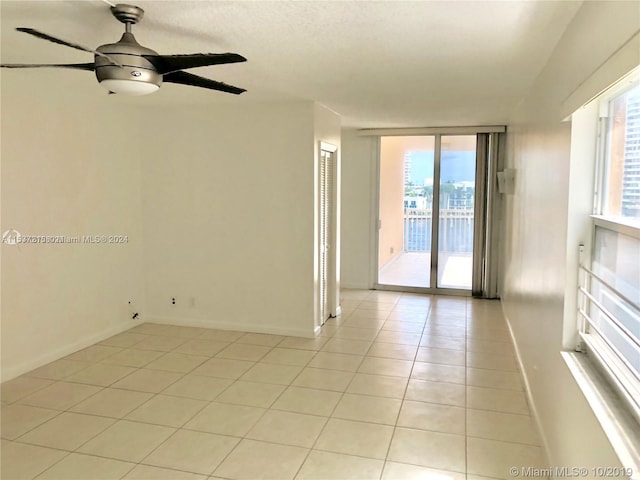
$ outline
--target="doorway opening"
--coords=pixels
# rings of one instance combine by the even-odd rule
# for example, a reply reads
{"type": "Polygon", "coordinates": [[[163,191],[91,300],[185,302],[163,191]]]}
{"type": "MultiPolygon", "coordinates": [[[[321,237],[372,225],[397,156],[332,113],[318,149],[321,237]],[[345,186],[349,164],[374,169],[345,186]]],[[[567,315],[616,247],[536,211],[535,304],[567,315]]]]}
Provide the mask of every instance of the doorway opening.
{"type": "Polygon", "coordinates": [[[338,213],[338,193],[339,187],[337,157],[337,147],[324,142],[320,142],[318,173],[319,196],[318,201],[318,287],[317,314],[316,327],[322,327],[328,318],[337,316],[339,312],[338,254],[339,250],[338,213]]]}
{"type": "Polygon", "coordinates": [[[476,156],[476,135],[428,135],[424,136],[398,136],[382,137],[380,145],[379,235],[378,250],[378,284],[427,288],[447,288],[470,290],[472,285],[476,156]]]}
{"type": "Polygon", "coordinates": [[[483,278],[487,273],[486,256],[488,245],[488,210],[495,208],[488,201],[493,189],[486,181],[494,173],[497,153],[497,138],[491,134],[466,133],[462,134],[435,133],[430,135],[392,136],[380,136],[377,272],[376,287],[423,291],[437,293],[471,294],[486,284],[483,278]],[[493,170],[490,174],[487,168],[490,162],[493,170]]]}

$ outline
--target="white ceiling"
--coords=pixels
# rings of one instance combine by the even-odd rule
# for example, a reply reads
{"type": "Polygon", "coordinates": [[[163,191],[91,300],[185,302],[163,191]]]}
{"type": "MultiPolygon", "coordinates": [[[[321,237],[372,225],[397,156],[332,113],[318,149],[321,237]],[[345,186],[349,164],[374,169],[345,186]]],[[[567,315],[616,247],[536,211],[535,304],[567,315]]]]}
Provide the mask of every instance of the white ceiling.
{"type": "MultiPolygon", "coordinates": [[[[342,116],[345,127],[385,127],[496,124],[506,124],[512,111],[529,89],[582,2],[572,1],[323,1],[162,1],[130,0],[145,10],[145,18],[133,30],[138,42],[163,54],[235,51],[247,57],[248,63],[199,68],[190,72],[248,89],[241,97],[168,83],[151,97],[118,99],[125,102],[164,106],[213,104],[219,102],[267,102],[309,100],[320,102],[342,116]]],[[[118,40],[124,27],[112,17],[104,0],[66,1],[0,1],[1,63],[56,63],[93,61],[91,55],[16,32],[14,27],[31,27],[90,48],[118,40]]],[[[58,70],[2,70],[2,76],[40,82],[42,89],[53,88],[50,82],[64,82],[79,99],[103,94],[89,72],[58,70]]]]}

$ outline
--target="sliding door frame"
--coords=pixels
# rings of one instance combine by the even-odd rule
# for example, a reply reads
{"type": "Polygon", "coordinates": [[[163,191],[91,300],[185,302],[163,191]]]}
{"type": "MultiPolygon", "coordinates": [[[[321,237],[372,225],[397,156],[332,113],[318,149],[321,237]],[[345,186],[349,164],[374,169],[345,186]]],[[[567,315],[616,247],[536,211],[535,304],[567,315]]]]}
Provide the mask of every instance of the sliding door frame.
{"type": "Polygon", "coordinates": [[[498,294],[498,263],[496,255],[496,243],[499,238],[498,216],[500,209],[500,199],[498,195],[496,174],[503,162],[501,156],[504,150],[498,147],[504,143],[505,126],[482,126],[478,127],[442,127],[383,129],[365,129],[358,132],[358,136],[370,136],[377,137],[377,150],[375,174],[372,179],[372,224],[371,281],[374,289],[418,293],[496,298],[498,294]],[[434,165],[433,216],[431,238],[431,259],[429,267],[430,287],[418,287],[378,284],[378,266],[380,198],[380,138],[386,136],[435,136],[434,165]],[[435,212],[439,211],[440,194],[439,175],[441,159],[441,137],[450,135],[477,135],[476,158],[476,185],[481,184],[485,190],[480,204],[475,203],[474,222],[473,273],[471,290],[437,287],[439,240],[439,221],[435,221],[435,212]],[[487,150],[484,159],[477,158],[481,148],[487,150]],[[478,174],[483,176],[479,182],[478,174]],[[480,165],[482,159],[486,164],[480,165]]]}
{"type": "Polygon", "coordinates": [[[434,151],[433,191],[432,208],[431,235],[430,274],[429,290],[438,289],[438,266],[439,258],[440,206],[441,165],[442,141],[442,134],[435,134],[434,151]]]}

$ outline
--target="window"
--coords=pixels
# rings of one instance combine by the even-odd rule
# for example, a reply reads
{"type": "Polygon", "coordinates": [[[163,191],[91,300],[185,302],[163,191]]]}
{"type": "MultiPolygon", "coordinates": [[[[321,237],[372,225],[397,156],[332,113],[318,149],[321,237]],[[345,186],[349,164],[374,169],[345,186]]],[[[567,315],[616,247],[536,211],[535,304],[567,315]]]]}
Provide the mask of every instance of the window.
{"type": "Polygon", "coordinates": [[[581,262],[578,313],[579,334],[583,348],[596,362],[635,416],[640,420],[640,76],[637,72],[603,94],[598,98],[600,116],[599,131],[600,145],[595,188],[595,205],[591,228],[592,246],[591,252],[585,252],[581,262]]]}
{"type": "Polygon", "coordinates": [[[640,81],[627,83],[621,91],[617,91],[613,97],[605,98],[601,104],[601,125],[605,146],[603,157],[603,173],[600,187],[603,194],[602,200],[595,213],[616,218],[632,219],[640,224],[640,81]]]}
{"type": "Polygon", "coordinates": [[[590,267],[583,265],[581,269],[579,315],[579,333],[587,353],[596,359],[631,410],[640,421],[640,233],[597,217],[594,222],[594,244],[590,267]]]}

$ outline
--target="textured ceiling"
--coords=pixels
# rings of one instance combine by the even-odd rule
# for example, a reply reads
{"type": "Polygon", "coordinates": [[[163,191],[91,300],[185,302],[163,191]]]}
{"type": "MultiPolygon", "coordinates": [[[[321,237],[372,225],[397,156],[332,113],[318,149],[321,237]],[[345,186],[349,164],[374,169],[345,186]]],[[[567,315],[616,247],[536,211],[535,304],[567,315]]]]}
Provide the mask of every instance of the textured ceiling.
{"type": "MultiPolygon", "coordinates": [[[[156,106],[199,105],[221,102],[267,102],[316,100],[341,115],[345,126],[366,127],[506,124],[512,111],[530,88],[581,3],[574,1],[318,1],[138,1],[134,3],[145,10],[145,17],[133,30],[138,42],[161,53],[234,52],[247,56],[248,63],[199,68],[189,72],[246,88],[248,92],[238,97],[196,88],[167,84],[151,97],[118,99],[122,102],[156,106]]],[[[91,62],[91,55],[15,32],[14,27],[31,27],[90,48],[118,40],[124,27],[110,15],[108,4],[101,0],[71,1],[0,1],[2,63],[91,62]]],[[[87,101],[90,96],[103,94],[88,71],[2,70],[3,77],[41,83],[40,89],[54,88],[51,83],[64,83],[71,91],[70,98],[87,101]]]]}

